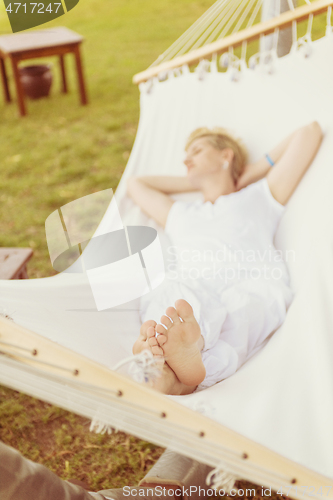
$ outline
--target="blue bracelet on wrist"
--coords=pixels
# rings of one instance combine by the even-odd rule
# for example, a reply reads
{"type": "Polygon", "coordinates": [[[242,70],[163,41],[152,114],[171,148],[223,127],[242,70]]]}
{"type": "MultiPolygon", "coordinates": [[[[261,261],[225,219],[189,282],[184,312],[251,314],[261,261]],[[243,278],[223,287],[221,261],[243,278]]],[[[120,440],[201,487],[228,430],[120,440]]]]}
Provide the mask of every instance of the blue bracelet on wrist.
{"type": "Polygon", "coordinates": [[[276,164],[275,163],[272,159],[269,154],[266,154],[265,157],[271,167],[272,167],[276,164]]]}

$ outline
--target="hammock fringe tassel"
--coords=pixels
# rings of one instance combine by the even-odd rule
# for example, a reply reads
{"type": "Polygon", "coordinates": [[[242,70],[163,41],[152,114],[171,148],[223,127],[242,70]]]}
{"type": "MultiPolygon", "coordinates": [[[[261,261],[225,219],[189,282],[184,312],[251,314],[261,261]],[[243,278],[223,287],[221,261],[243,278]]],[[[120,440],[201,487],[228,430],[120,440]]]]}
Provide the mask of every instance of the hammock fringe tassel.
{"type": "Polygon", "coordinates": [[[113,427],[99,420],[98,417],[94,417],[92,420],[89,428],[90,432],[94,432],[98,434],[112,434],[113,432],[117,432],[117,430],[113,427]]]}
{"type": "Polygon", "coordinates": [[[226,466],[223,464],[212,470],[207,476],[206,480],[206,484],[213,489],[218,490],[223,489],[225,493],[230,494],[231,490],[238,492],[238,488],[234,488],[236,482],[239,478],[227,470],[226,466]]]}
{"type": "Polygon", "coordinates": [[[130,357],[117,364],[113,369],[116,371],[118,371],[127,365],[127,373],[131,378],[137,382],[142,383],[146,383],[153,382],[161,376],[162,368],[164,361],[162,358],[161,362],[147,349],[136,355],[130,357]]]}

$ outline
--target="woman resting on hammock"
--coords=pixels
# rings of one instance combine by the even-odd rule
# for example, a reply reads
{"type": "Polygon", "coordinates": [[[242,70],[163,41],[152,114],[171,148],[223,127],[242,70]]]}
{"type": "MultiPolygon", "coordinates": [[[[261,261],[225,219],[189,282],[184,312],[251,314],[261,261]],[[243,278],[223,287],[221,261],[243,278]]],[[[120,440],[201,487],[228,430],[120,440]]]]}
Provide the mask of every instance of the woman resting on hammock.
{"type": "Polygon", "coordinates": [[[141,299],[141,315],[143,322],[138,339],[133,348],[134,355],[148,348],[161,363],[162,376],[154,382],[154,387],[165,394],[182,395],[192,393],[197,387],[206,388],[232,375],[283,322],[292,297],[287,270],[281,255],[273,246],[273,238],[286,204],[312,161],[321,143],[322,133],[318,123],[314,122],[297,130],[256,163],[246,165],[247,153],[241,144],[222,129],[199,129],[193,132],[187,142],[185,164],[188,170],[186,177],[150,176],[128,179],[128,193],[144,212],[162,226],[173,244],[167,251],[177,265],[157,289],[141,299]],[[188,202],[174,201],[170,194],[200,190],[205,201],[188,202]]]}

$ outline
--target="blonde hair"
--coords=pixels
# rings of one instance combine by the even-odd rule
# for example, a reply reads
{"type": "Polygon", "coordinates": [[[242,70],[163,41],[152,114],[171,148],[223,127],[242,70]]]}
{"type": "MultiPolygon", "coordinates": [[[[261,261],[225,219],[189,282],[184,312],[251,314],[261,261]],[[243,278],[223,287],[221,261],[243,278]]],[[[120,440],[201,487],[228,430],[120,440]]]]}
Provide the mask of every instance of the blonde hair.
{"type": "Polygon", "coordinates": [[[228,148],[232,149],[234,155],[231,166],[231,174],[235,182],[236,182],[244,170],[248,157],[248,153],[245,147],[239,139],[235,139],[229,132],[222,128],[216,127],[210,129],[206,127],[202,127],[195,130],[191,133],[186,143],[185,150],[187,151],[190,145],[197,139],[202,138],[206,138],[211,145],[217,149],[222,150],[228,148]]]}

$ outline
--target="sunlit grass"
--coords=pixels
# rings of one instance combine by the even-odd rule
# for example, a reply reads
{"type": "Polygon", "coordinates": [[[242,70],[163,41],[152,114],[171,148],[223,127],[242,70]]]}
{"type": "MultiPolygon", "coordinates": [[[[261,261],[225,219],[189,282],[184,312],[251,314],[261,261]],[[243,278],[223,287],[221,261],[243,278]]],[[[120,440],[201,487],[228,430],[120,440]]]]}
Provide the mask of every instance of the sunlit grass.
{"type": "MultiPolygon", "coordinates": [[[[124,169],[134,141],[139,115],[139,91],[132,83],[132,75],[144,69],[198,17],[209,7],[211,0],[191,1],[162,0],[158,2],[148,0],[123,2],[122,0],[81,0],[80,4],[66,15],[41,27],[64,25],[86,37],[82,49],[84,68],[90,104],[86,107],[80,106],[72,59],[67,55],[67,68],[69,77],[70,95],[61,95],[57,58],[49,58],[53,63],[54,82],[50,98],[27,102],[29,115],[19,119],[16,101],[9,105],[0,102],[0,147],[1,169],[0,196],[1,209],[0,230],[0,246],[31,246],[34,250],[34,257],[29,265],[29,276],[35,278],[54,274],[49,260],[44,229],[45,219],[53,210],[74,199],[107,188],[115,189],[124,169]]],[[[0,8],[0,33],[10,33],[10,27],[1,1],[0,8]]],[[[11,92],[15,94],[11,77],[11,92]]]]}
{"type": "Polygon", "coordinates": [[[162,453],[162,449],[154,445],[120,432],[115,432],[111,434],[96,434],[89,431],[90,422],[86,419],[13,391],[0,387],[0,438],[6,443],[20,450],[22,454],[30,459],[43,464],[64,479],[77,479],[84,482],[92,490],[98,490],[112,487],[119,488],[131,484],[135,486],[162,453]]]}

